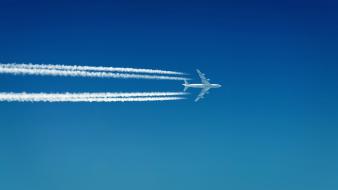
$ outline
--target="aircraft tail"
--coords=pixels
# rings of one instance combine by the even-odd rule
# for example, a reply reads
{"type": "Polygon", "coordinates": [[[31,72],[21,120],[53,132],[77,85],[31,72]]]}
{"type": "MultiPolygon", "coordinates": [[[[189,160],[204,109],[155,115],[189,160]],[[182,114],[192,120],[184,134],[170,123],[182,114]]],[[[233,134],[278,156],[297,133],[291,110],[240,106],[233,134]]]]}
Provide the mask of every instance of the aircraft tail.
{"type": "Polygon", "coordinates": [[[185,85],[184,91],[188,90],[189,87],[186,85],[190,84],[186,81],[188,80],[184,80],[184,87],[185,85]]]}

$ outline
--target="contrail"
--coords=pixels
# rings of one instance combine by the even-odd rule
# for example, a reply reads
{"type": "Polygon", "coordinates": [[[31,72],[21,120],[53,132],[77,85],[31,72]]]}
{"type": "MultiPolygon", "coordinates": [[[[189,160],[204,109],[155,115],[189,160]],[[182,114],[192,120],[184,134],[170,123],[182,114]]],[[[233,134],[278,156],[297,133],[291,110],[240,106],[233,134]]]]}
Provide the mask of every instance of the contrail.
{"type": "Polygon", "coordinates": [[[36,97],[40,98],[41,97],[45,98],[43,97],[68,98],[103,98],[124,97],[141,97],[172,96],[181,96],[186,95],[189,93],[181,92],[132,92],[128,93],[116,92],[99,92],[93,93],[89,92],[77,93],[68,93],[70,92],[62,93],[24,93],[26,92],[21,93],[17,93],[9,92],[11,93],[2,92],[4,93],[0,93],[0,97],[36,97]]]}
{"type": "Polygon", "coordinates": [[[113,78],[134,79],[147,79],[168,80],[188,80],[190,79],[184,77],[166,76],[155,75],[137,74],[118,73],[100,72],[79,71],[77,70],[67,70],[47,69],[21,68],[4,66],[0,64],[0,73],[9,74],[31,75],[52,76],[61,76],[82,77],[90,77],[109,78],[113,78]]]}
{"type": "Polygon", "coordinates": [[[177,100],[186,99],[181,95],[186,95],[186,93],[176,92],[137,92],[135,93],[0,93],[0,101],[4,102],[124,102],[147,101],[162,101],[177,100]]]}
{"type": "Polygon", "coordinates": [[[4,67],[18,68],[33,69],[42,69],[61,70],[82,71],[93,71],[114,72],[119,72],[140,73],[157,74],[178,75],[183,75],[186,73],[171,71],[159,70],[149,69],[129,68],[112,67],[92,66],[87,66],[67,65],[57,65],[37,64],[23,64],[25,63],[19,64],[13,63],[11,64],[0,64],[4,67]]]}
{"type": "Polygon", "coordinates": [[[1,101],[12,102],[138,102],[157,101],[166,101],[181,100],[186,98],[181,97],[177,97],[173,96],[175,97],[138,97],[132,98],[134,97],[128,98],[66,98],[62,99],[46,98],[39,98],[41,99],[35,98],[30,98],[32,99],[26,98],[15,99],[11,98],[7,99],[3,98],[0,98],[0,103],[1,101]]]}

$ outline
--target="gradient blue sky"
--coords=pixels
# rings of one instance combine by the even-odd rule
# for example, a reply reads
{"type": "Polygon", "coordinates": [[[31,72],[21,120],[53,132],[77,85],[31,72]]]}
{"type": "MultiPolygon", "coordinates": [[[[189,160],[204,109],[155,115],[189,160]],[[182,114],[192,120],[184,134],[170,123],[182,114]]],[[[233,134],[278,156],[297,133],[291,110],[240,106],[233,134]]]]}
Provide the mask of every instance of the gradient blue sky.
{"type": "MultiPolygon", "coordinates": [[[[110,189],[132,190],[137,189],[203,189],[260,190],[264,189],[287,190],[338,190],[338,37],[338,5],[335,1],[192,1],[48,1],[0,0],[0,63],[20,62],[34,63],[155,68],[188,72],[197,81],[195,69],[199,68],[214,82],[222,83],[223,87],[212,91],[203,101],[194,104],[193,99],[199,91],[193,90],[188,100],[174,102],[126,103],[0,103],[0,189],[12,190],[27,189],[31,190],[110,189]]],[[[181,82],[168,81],[67,78],[0,75],[0,91],[11,92],[152,91],[182,91],[181,82]]]]}

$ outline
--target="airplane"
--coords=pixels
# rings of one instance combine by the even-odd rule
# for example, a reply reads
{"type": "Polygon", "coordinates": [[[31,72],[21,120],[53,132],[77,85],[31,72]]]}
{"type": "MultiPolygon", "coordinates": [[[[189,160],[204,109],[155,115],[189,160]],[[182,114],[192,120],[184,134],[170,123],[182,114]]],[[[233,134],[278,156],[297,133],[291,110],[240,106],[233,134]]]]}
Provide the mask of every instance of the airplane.
{"type": "Polygon", "coordinates": [[[200,78],[202,83],[200,84],[191,84],[186,81],[188,80],[184,80],[184,84],[182,84],[184,87],[184,91],[188,90],[188,88],[201,88],[201,90],[199,94],[195,100],[195,102],[200,101],[198,100],[203,99],[205,94],[208,94],[210,89],[213,88],[219,88],[222,86],[219,84],[212,84],[208,81],[211,79],[207,79],[204,74],[197,69],[198,70],[196,70],[200,78]]]}

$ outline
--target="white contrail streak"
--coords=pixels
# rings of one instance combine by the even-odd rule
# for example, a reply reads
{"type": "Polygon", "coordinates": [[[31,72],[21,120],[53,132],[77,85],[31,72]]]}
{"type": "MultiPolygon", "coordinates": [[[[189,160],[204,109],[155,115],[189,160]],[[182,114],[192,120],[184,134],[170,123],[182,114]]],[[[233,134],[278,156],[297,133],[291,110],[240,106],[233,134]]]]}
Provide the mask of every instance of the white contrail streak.
{"type": "Polygon", "coordinates": [[[166,76],[155,75],[137,74],[117,73],[101,72],[93,72],[72,70],[68,70],[46,69],[36,69],[30,68],[32,69],[25,68],[7,67],[0,64],[0,73],[9,74],[26,75],[57,76],[62,76],[83,77],[90,77],[109,78],[113,78],[134,79],[147,79],[168,80],[190,80],[187,78],[182,77],[166,76]]]}
{"type": "Polygon", "coordinates": [[[0,98],[0,103],[1,101],[12,102],[138,102],[157,101],[166,101],[181,100],[185,98],[181,97],[177,97],[173,96],[175,97],[145,97],[125,98],[68,98],[60,99],[48,98],[50,99],[45,98],[37,99],[38,98],[34,98],[28,99],[30,98],[10,99],[6,99],[0,98]]]}
{"type": "Polygon", "coordinates": [[[13,63],[11,64],[1,64],[2,66],[7,67],[15,68],[36,69],[42,69],[61,70],[82,71],[93,71],[114,72],[120,72],[139,73],[158,74],[179,75],[184,75],[184,73],[180,72],[170,71],[160,70],[148,69],[128,68],[112,67],[92,66],[86,66],[66,65],[57,65],[37,64],[23,64],[25,63],[19,64],[13,63]]]}
{"type": "Polygon", "coordinates": [[[48,97],[63,98],[103,98],[124,97],[141,97],[172,96],[181,96],[186,95],[189,93],[181,92],[132,92],[128,93],[116,92],[99,92],[93,93],[89,92],[77,93],[68,93],[70,92],[62,93],[24,93],[26,92],[21,93],[17,93],[9,92],[10,93],[2,92],[4,93],[0,93],[0,97],[36,97],[40,98],[40,97],[44,98],[45,97],[50,98],[48,97]]]}
{"type": "Polygon", "coordinates": [[[176,92],[137,92],[135,93],[0,93],[0,101],[4,102],[124,102],[147,101],[162,101],[177,100],[186,99],[183,97],[180,95],[186,95],[186,93],[176,92]]]}

